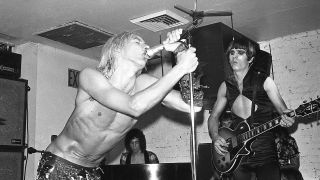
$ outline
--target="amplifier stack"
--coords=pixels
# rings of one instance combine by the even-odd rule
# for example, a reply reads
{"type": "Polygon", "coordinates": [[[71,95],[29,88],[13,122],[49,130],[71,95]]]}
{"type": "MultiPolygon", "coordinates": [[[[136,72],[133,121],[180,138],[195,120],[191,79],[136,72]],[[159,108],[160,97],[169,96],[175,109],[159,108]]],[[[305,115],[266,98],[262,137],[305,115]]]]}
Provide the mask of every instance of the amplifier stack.
{"type": "Polygon", "coordinates": [[[0,163],[0,169],[1,173],[0,180],[23,180],[24,159],[25,155],[24,154],[25,150],[26,118],[28,81],[23,79],[19,79],[21,75],[21,55],[16,53],[0,51],[0,163]]]}

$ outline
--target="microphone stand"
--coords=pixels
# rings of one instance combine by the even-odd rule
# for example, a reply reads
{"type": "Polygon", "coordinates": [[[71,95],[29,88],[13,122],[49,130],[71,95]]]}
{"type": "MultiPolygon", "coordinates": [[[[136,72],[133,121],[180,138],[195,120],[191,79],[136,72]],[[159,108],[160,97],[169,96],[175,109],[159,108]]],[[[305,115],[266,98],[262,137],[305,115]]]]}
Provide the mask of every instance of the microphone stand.
{"type": "MultiPolygon", "coordinates": [[[[195,119],[194,100],[194,91],[193,93],[194,88],[193,83],[193,79],[194,73],[190,73],[188,74],[189,78],[189,82],[190,98],[190,110],[191,130],[191,134],[190,145],[191,153],[190,151],[191,161],[192,179],[195,180],[197,180],[197,162],[198,158],[197,153],[197,141],[195,129],[195,119]]],[[[195,29],[202,21],[202,18],[198,18],[200,17],[194,19],[191,26],[193,28],[187,28],[187,41],[190,47],[191,41],[191,35],[190,31],[195,29]]]]}
{"type": "Polygon", "coordinates": [[[196,146],[197,146],[195,128],[195,114],[194,109],[193,86],[193,73],[189,73],[189,79],[190,97],[190,110],[191,128],[191,140],[190,144],[191,148],[191,162],[192,174],[193,180],[196,180],[197,178],[197,172],[196,168],[197,164],[197,151],[196,146]]]}
{"type": "MultiPolygon", "coordinates": [[[[189,81],[190,101],[190,108],[191,128],[191,138],[190,142],[191,150],[190,155],[191,153],[191,161],[192,175],[192,179],[195,180],[197,179],[196,169],[197,163],[197,145],[196,141],[195,124],[194,100],[193,94],[193,88],[194,90],[193,83],[193,73],[190,73],[185,75],[182,77],[189,76],[189,81]]],[[[203,18],[202,14],[196,14],[193,18],[193,22],[188,25],[184,30],[184,32],[180,37],[179,43],[180,41],[181,43],[182,44],[178,46],[174,52],[175,53],[177,53],[189,48],[191,43],[191,31],[192,31],[202,22],[203,18]],[[185,39],[186,37],[187,42],[182,41],[182,39],[185,39]]],[[[163,44],[156,46],[147,50],[146,56],[151,59],[155,54],[163,49],[163,44]]]]}
{"type": "MultiPolygon", "coordinates": [[[[196,141],[195,124],[194,100],[193,94],[193,88],[194,90],[193,83],[193,73],[190,73],[185,75],[182,77],[189,76],[189,80],[190,100],[190,108],[191,128],[191,138],[190,142],[191,150],[190,155],[191,153],[191,161],[192,175],[192,179],[195,180],[197,179],[196,169],[197,163],[197,145],[196,141]]],[[[179,43],[180,42],[181,42],[181,46],[180,44],[174,52],[175,53],[177,53],[189,48],[191,43],[191,31],[192,31],[202,22],[203,18],[203,14],[195,14],[193,17],[193,22],[188,25],[184,30],[184,32],[180,37],[179,43]],[[187,42],[182,41],[182,39],[185,39],[186,37],[187,42]]],[[[159,45],[149,49],[146,54],[149,58],[152,58],[155,54],[163,49],[163,44],[159,45]]]]}
{"type": "MultiPolygon", "coordinates": [[[[192,176],[193,180],[197,180],[196,169],[197,160],[196,145],[196,135],[195,131],[194,114],[193,93],[193,74],[189,72],[189,78],[190,98],[190,106],[191,126],[191,136],[192,134],[191,142],[192,150],[191,154],[191,158],[192,176]]],[[[202,22],[204,17],[209,16],[231,16],[232,18],[232,12],[228,12],[218,11],[213,12],[196,11],[197,7],[197,0],[195,0],[195,6],[194,11],[186,9],[180,6],[176,5],[173,7],[191,16],[193,20],[192,25],[192,30],[202,22]]],[[[189,31],[188,35],[189,43],[191,37],[189,27],[187,28],[188,30],[186,31],[189,31]]]]}

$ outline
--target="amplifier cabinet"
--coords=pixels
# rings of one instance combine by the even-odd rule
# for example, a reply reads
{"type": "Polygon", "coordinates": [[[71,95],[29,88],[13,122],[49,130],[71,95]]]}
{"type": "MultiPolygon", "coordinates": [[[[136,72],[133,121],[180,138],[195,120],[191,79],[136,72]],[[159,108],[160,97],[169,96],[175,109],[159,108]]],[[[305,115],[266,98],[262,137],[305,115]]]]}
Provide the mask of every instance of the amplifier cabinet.
{"type": "Polygon", "coordinates": [[[16,146],[21,147],[25,145],[26,110],[27,104],[27,80],[19,79],[9,79],[0,77],[0,146],[16,146]]]}
{"type": "Polygon", "coordinates": [[[21,74],[21,54],[18,54],[10,52],[0,52],[0,75],[16,78],[20,78],[21,74]]]}

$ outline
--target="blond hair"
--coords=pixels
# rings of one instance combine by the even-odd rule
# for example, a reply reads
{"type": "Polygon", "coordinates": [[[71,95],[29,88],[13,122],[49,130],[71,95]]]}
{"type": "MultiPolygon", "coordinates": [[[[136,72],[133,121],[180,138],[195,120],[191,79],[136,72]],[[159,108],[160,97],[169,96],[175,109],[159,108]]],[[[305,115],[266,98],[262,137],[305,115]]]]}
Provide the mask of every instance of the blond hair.
{"type": "Polygon", "coordinates": [[[129,40],[133,39],[138,36],[138,35],[128,32],[124,32],[122,33],[114,36],[109,39],[105,44],[102,49],[101,54],[101,59],[99,64],[96,69],[103,73],[105,77],[109,79],[113,74],[115,70],[115,61],[117,57],[117,54],[122,50],[124,46],[129,40]]]}

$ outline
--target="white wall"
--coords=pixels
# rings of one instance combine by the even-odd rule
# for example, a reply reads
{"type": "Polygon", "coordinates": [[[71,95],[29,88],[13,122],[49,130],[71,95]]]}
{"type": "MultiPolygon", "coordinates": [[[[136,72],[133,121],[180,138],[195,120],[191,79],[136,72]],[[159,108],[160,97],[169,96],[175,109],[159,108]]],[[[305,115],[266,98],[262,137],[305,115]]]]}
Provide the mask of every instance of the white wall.
{"type": "MultiPolygon", "coordinates": [[[[36,107],[37,85],[37,44],[29,43],[21,45],[14,49],[17,53],[22,54],[21,74],[21,78],[28,80],[28,86],[30,87],[30,91],[28,93],[28,118],[27,116],[28,121],[29,141],[27,142],[29,145],[34,147],[35,139],[36,135],[36,131],[35,127],[36,123],[36,107]]],[[[32,156],[28,156],[28,164],[26,172],[26,180],[30,179],[34,179],[33,172],[34,172],[35,164],[36,164],[34,156],[30,155],[32,156]]]]}
{"type": "MultiPolygon", "coordinates": [[[[315,99],[320,96],[320,30],[316,30],[292,35],[271,40],[267,42],[261,42],[260,47],[269,53],[269,44],[270,44],[272,55],[273,56],[274,78],[284,99],[290,108],[295,109],[306,100],[315,99]]],[[[319,115],[317,117],[307,118],[302,118],[297,120],[297,125],[296,130],[293,135],[297,142],[299,147],[301,159],[301,164],[300,169],[303,175],[306,180],[320,179],[320,120],[319,115]]]]}

